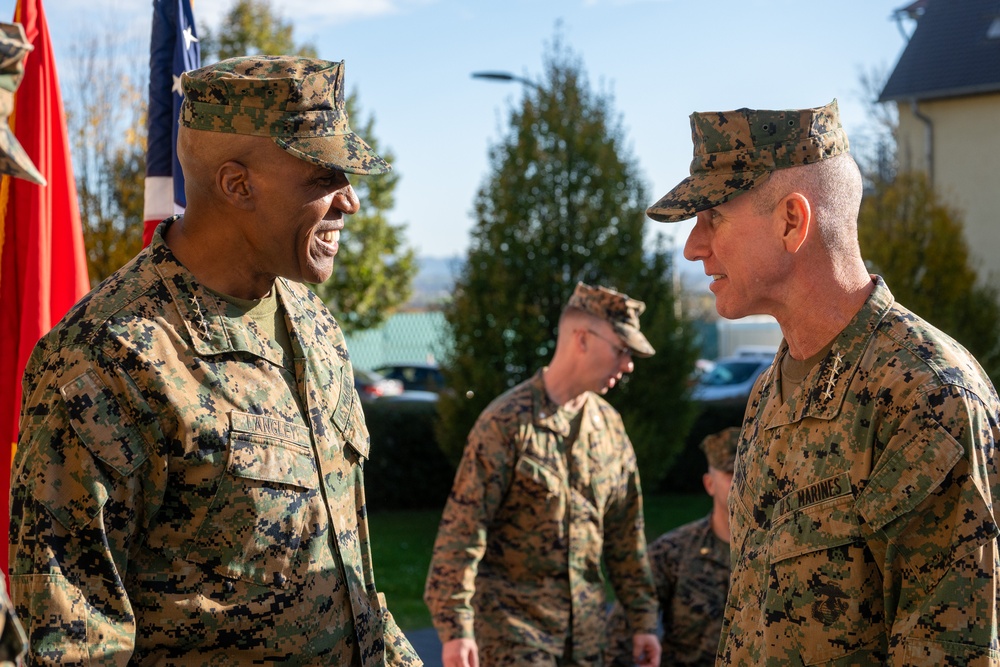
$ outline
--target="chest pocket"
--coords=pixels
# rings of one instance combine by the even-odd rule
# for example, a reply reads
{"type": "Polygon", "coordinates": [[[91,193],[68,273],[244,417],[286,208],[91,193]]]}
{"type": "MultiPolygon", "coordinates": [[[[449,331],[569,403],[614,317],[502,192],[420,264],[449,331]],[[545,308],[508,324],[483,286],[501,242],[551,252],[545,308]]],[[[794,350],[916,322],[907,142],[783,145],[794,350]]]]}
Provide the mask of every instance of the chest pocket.
{"type": "MultiPolygon", "coordinates": [[[[836,659],[867,647],[884,632],[884,615],[881,580],[878,570],[862,538],[849,482],[845,476],[826,481],[827,488],[843,488],[842,494],[793,509],[774,519],[767,542],[772,566],[766,603],[766,617],[784,619],[784,633],[791,646],[802,654],[805,664],[816,664],[836,659]]],[[[792,494],[808,496],[816,490],[806,489],[792,494]]]]}
{"type": "MultiPolygon", "coordinates": [[[[519,458],[514,467],[507,492],[494,520],[495,531],[498,535],[504,527],[512,531],[551,534],[554,526],[561,526],[566,512],[566,495],[564,491],[565,484],[562,475],[551,467],[544,461],[530,454],[524,453],[519,458]]],[[[561,528],[557,532],[561,534],[561,528]]]]}
{"type": "Polygon", "coordinates": [[[522,492],[535,497],[543,497],[561,493],[563,485],[562,475],[545,462],[529,454],[524,454],[517,461],[512,482],[512,491],[522,492]]]}
{"type": "Polygon", "coordinates": [[[319,500],[318,473],[310,443],[308,430],[303,427],[263,417],[232,412],[227,464],[207,514],[187,555],[188,560],[207,565],[220,574],[267,586],[284,587],[288,585],[290,572],[301,543],[308,516],[319,500]]]}

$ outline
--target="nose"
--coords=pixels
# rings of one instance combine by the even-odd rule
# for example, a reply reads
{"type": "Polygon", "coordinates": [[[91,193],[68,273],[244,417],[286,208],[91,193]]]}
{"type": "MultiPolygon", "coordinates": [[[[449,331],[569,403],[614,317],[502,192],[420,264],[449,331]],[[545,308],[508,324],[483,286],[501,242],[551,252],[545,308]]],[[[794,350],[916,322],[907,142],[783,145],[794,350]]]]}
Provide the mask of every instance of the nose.
{"type": "Polygon", "coordinates": [[[628,374],[632,373],[634,369],[634,365],[633,360],[631,354],[627,354],[622,357],[622,362],[620,365],[620,369],[623,374],[628,374]]]}
{"type": "Polygon", "coordinates": [[[705,218],[707,214],[698,212],[695,225],[692,229],[685,244],[683,254],[685,258],[690,261],[697,261],[705,259],[709,253],[708,237],[707,230],[708,224],[705,218]]]}
{"type": "Polygon", "coordinates": [[[339,217],[340,214],[346,214],[351,215],[356,213],[360,207],[360,202],[352,186],[348,183],[346,186],[336,191],[331,202],[330,210],[327,217],[339,217]],[[336,216],[332,213],[336,211],[336,216]]]}

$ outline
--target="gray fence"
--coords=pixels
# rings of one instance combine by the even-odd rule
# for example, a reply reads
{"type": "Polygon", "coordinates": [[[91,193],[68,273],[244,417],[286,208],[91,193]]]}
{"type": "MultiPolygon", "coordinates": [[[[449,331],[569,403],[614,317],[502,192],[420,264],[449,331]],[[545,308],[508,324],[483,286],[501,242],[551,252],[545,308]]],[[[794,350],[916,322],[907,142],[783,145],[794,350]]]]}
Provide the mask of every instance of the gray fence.
{"type": "Polygon", "coordinates": [[[346,336],[348,350],[355,368],[371,369],[390,364],[436,363],[449,350],[444,315],[439,311],[420,311],[416,312],[402,312],[394,314],[380,327],[356,333],[346,336]]]}

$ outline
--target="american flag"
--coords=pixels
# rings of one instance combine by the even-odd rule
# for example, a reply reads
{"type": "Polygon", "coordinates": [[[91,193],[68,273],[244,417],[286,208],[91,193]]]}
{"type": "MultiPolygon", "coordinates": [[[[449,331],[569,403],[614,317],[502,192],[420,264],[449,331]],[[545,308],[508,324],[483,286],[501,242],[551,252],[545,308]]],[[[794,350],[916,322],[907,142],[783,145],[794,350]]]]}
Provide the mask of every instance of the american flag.
{"type": "Polygon", "coordinates": [[[185,204],[183,176],[176,155],[177,122],[182,96],[180,78],[182,73],[200,67],[200,50],[190,0],[154,0],[150,55],[148,126],[144,204],[144,245],[148,244],[155,228],[163,219],[183,211],[185,204]]]}

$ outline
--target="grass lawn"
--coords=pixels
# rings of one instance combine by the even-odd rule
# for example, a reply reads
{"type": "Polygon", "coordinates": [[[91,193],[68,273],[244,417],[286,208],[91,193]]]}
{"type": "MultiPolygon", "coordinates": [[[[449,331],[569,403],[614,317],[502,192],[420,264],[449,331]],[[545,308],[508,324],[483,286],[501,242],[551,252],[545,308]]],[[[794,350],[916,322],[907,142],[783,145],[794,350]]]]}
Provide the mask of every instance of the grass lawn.
{"type": "MultiPolygon", "coordinates": [[[[378,589],[386,595],[388,606],[402,630],[420,629],[431,626],[430,616],[421,599],[441,511],[397,511],[374,513],[369,517],[376,582],[378,589]]],[[[711,505],[710,498],[704,494],[694,495],[665,495],[644,497],[647,539],[651,540],[670,529],[707,514],[711,505]]]]}
{"type": "Polygon", "coordinates": [[[435,511],[397,511],[372,513],[369,517],[375,578],[377,589],[385,594],[388,608],[403,631],[431,627],[430,616],[422,599],[424,587],[441,512],[435,511]]]}

